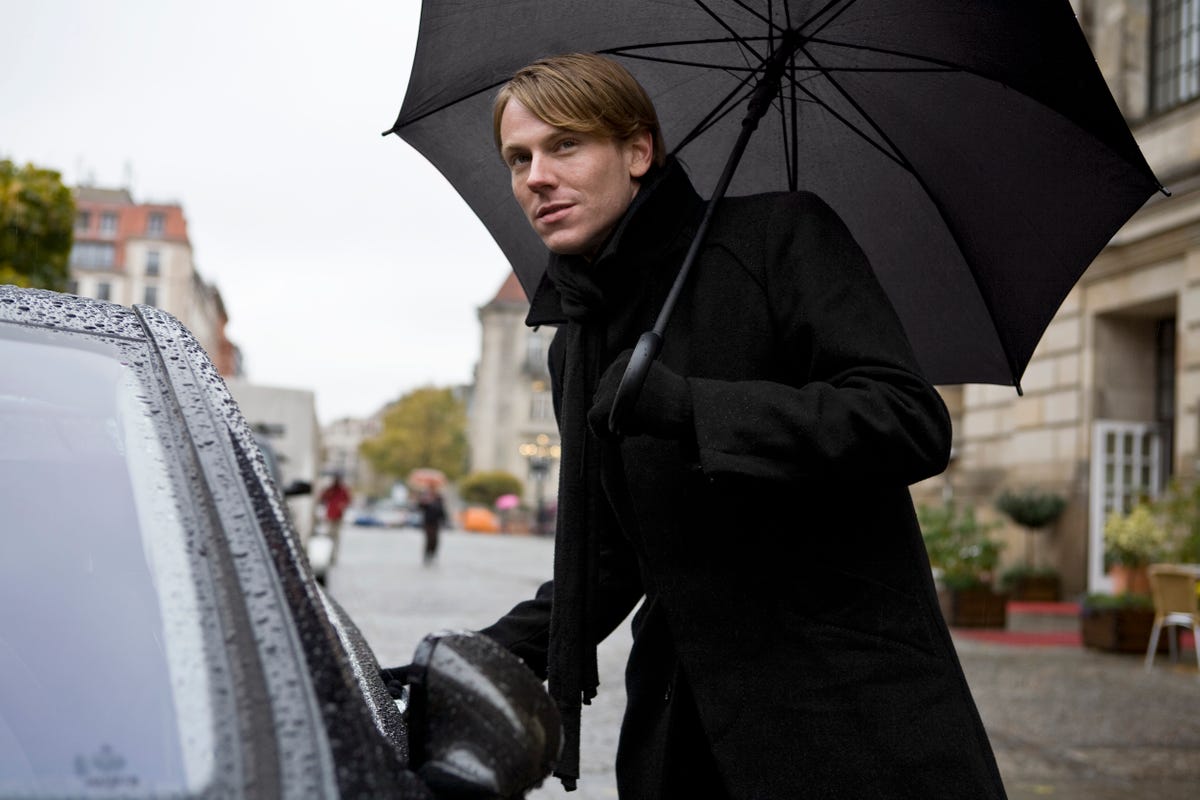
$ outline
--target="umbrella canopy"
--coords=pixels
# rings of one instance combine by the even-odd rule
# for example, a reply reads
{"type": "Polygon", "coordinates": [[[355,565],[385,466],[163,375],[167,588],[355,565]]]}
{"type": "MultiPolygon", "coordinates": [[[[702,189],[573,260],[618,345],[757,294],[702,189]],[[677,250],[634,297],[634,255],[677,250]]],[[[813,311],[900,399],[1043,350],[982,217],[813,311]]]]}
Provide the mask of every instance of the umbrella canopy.
{"type": "Polygon", "coordinates": [[[441,490],[447,484],[447,479],[444,473],[439,470],[431,468],[418,468],[411,471],[407,480],[408,485],[413,489],[419,491],[423,489],[441,490]]]}
{"type": "Polygon", "coordinates": [[[515,494],[509,494],[499,495],[494,504],[497,510],[511,510],[519,507],[520,503],[520,498],[515,494]]]}
{"type": "Polygon", "coordinates": [[[613,0],[513,0],[502,4],[425,0],[409,87],[393,129],[440,169],[492,233],[530,295],[543,274],[547,253],[511,196],[508,172],[493,149],[490,107],[496,89],[518,69],[537,58],[561,52],[600,52],[620,60],[644,86],[657,106],[668,146],[682,159],[701,193],[713,192],[741,130],[747,101],[781,46],[782,79],[728,189],[731,194],[798,189],[815,191],[842,216],[867,255],[901,318],[925,373],[933,383],[1017,383],[1048,322],[1083,271],[1118,229],[1160,185],[1145,162],[1093,59],[1068,0],[694,0],[613,0]]]}

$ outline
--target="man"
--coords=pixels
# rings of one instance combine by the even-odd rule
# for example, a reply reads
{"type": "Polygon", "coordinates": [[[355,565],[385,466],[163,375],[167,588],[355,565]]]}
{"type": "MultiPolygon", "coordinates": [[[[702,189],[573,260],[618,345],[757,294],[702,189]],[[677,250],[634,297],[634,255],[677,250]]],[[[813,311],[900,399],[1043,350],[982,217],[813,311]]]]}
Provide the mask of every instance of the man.
{"type": "Polygon", "coordinates": [[[426,487],[421,490],[418,499],[418,504],[421,514],[424,537],[423,563],[427,566],[433,564],[436,559],[439,541],[439,532],[442,524],[446,517],[444,502],[439,492],[434,487],[426,487]]]}
{"type": "Polygon", "coordinates": [[[494,101],[494,131],[517,201],[550,252],[549,268],[532,301],[527,324],[560,326],[549,351],[555,406],[563,443],[554,579],[485,632],[544,674],[563,713],[566,743],[558,774],[571,789],[578,774],[578,709],[596,690],[595,646],[640,602],[626,677],[628,700],[616,765],[620,798],[999,798],[1005,795],[991,750],[942,619],[907,485],[943,471],[950,448],[950,419],[937,393],[922,377],[898,319],[851,235],[830,207],[807,192],[724,199],[622,437],[611,436],[605,421],[636,337],[652,326],[704,209],[681,164],[666,155],[653,105],[625,69],[603,57],[576,54],[545,59],[518,72],[494,101]]]}

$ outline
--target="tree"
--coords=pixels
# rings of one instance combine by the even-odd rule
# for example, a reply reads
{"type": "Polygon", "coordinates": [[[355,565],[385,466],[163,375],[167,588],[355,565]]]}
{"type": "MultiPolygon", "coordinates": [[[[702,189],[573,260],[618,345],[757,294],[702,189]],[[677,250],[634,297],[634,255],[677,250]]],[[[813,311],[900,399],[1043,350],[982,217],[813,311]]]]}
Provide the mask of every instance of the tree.
{"type": "Polygon", "coordinates": [[[379,435],[362,443],[361,452],[377,473],[401,479],[418,467],[430,467],[441,470],[449,480],[455,480],[465,472],[468,453],[465,406],[449,388],[423,387],[406,394],[388,408],[383,417],[383,426],[379,435]]]}
{"type": "Polygon", "coordinates": [[[10,160],[0,160],[0,283],[62,291],[67,287],[69,277],[68,258],[72,246],[75,205],[71,192],[62,182],[58,172],[28,164],[19,168],[10,160]]]}

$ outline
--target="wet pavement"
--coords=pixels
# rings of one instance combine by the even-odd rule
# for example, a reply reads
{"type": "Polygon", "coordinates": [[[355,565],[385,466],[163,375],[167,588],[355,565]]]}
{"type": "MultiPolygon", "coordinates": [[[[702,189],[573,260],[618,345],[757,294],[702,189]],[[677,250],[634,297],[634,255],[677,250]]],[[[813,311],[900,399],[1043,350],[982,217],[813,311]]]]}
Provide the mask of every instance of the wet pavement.
{"type": "MultiPolygon", "coordinates": [[[[1150,673],[1144,672],[1140,656],[1102,653],[1077,646],[1019,645],[980,641],[956,634],[960,657],[990,736],[1010,800],[1197,800],[1200,796],[1200,679],[1191,650],[1176,665],[1161,655],[1150,673]]],[[[551,571],[552,542],[535,537],[445,532],[437,562],[428,568],[421,564],[422,535],[418,530],[346,527],[342,530],[342,551],[329,579],[329,590],[356,620],[384,666],[407,663],[423,634],[443,628],[479,628],[492,622],[515,603],[530,596],[551,571]]],[[[626,622],[600,648],[601,695],[583,714],[580,790],[567,794],[554,779],[529,795],[531,799],[610,800],[617,797],[613,772],[617,735],[624,704],[623,669],[631,638],[626,622]]]]}

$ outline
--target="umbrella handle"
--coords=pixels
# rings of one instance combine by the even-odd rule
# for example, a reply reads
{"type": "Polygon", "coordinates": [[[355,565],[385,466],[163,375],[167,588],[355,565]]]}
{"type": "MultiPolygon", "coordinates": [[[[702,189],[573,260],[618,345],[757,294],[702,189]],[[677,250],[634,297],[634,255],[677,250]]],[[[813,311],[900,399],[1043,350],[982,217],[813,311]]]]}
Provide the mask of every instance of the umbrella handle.
{"type": "Polygon", "coordinates": [[[662,337],[654,331],[646,331],[640,337],[633,351],[626,369],[623,374],[614,399],[608,422],[609,428],[615,435],[621,435],[624,421],[629,418],[635,405],[654,359],[658,356],[662,343],[662,337]]]}
{"type": "Polygon", "coordinates": [[[653,362],[661,350],[663,334],[692,267],[696,260],[719,203],[724,196],[749,141],[779,88],[786,65],[802,42],[798,31],[788,30],[782,37],[777,48],[764,63],[765,68],[755,88],[738,136],[706,207],[704,214],[652,330],[641,334],[617,390],[609,418],[609,430],[621,436],[622,423],[629,418],[653,362]]]}

